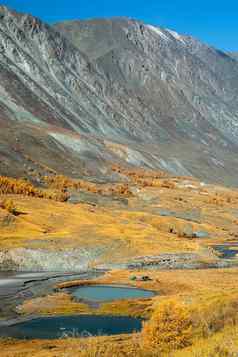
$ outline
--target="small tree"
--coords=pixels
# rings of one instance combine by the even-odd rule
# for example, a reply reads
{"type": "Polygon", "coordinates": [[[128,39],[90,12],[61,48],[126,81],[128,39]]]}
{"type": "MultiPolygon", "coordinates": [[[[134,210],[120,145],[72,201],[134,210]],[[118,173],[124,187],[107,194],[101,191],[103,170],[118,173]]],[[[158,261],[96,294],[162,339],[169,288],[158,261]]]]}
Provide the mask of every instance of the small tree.
{"type": "Polygon", "coordinates": [[[183,304],[179,303],[175,300],[170,299],[166,301],[161,302],[158,307],[154,312],[150,320],[144,324],[143,331],[142,329],[143,344],[145,348],[150,348],[159,352],[166,352],[188,346],[191,342],[192,334],[192,321],[188,310],[183,304]]]}

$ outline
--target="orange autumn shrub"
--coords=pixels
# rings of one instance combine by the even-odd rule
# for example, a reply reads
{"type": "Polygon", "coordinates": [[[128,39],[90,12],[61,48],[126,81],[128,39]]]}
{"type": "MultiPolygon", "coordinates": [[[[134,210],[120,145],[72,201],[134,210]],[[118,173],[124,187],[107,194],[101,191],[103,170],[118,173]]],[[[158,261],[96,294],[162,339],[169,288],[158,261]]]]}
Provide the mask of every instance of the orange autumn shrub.
{"type": "Polygon", "coordinates": [[[227,204],[236,204],[238,199],[237,193],[233,192],[225,192],[217,193],[216,191],[216,193],[209,196],[208,195],[207,203],[210,204],[216,205],[221,207],[227,204]]]}
{"type": "Polygon", "coordinates": [[[10,177],[0,176],[0,194],[19,194],[36,197],[43,197],[43,193],[38,189],[33,186],[30,182],[24,180],[11,178],[10,177]]]}
{"type": "Polygon", "coordinates": [[[27,181],[20,179],[11,178],[11,177],[0,176],[0,194],[18,194],[22,195],[27,196],[50,199],[60,201],[66,201],[68,197],[67,193],[63,191],[54,192],[50,193],[42,190],[33,186],[33,184],[28,181],[27,181]]]}
{"type": "Polygon", "coordinates": [[[182,304],[177,302],[176,300],[171,299],[166,301],[162,301],[152,315],[151,319],[145,323],[142,332],[142,338],[144,347],[149,349],[155,350],[159,352],[166,352],[186,347],[186,346],[190,345],[192,337],[192,320],[189,312],[187,308],[182,304]]]}
{"type": "Polygon", "coordinates": [[[112,171],[119,173],[132,178],[136,180],[137,179],[146,179],[144,178],[151,179],[157,179],[163,177],[167,176],[166,175],[163,171],[153,170],[148,170],[140,168],[126,168],[115,164],[113,165],[112,166],[112,171]]]}
{"type": "Polygon", "coordinates": [[[113,165],[112,167],[112,171],[117,172],[115,173],[121,174],[129,178],[130,182],[143,188],[150,187],[160,187],[165,188],[174,189],[176,186],[175,182],[168,180],[165,179],[169,177],[169,175],[162,171],[156,170],[148,170],[140,168],[128,168],[122,167],[118,165],[113,165]]]}
{"type": "Polygon", "coordinates": [[[63,191],[68,189],[83,190],[93,193],[97,194],[108,195],[122,195],[126,196],[133,195],[129,188],[128,184],[124,183],[120,184],[98,184],[90,182],[83,180],[75,180],[65,176],[61,175],[53,175],[51,176],[44,176],[44,182],[51,188],[61,190],[63,191]]]}
{"type": "Polygon", "coordinates": [[[160,187],[162,188],[173,189],[177,186],[176,185],[174,182],[168,180],[164,180],[161,184],[160,187]]]}
{"type": "Polygon", "coordinates": [[[62,189],[60,190],[71,188],[76,188],[76,182],[75,182],[71,179],[65,176],[61,175],[52,175],[50,176],[44,176],[43,179],[46,184],[50,187],[56,189],[62,189]]]}

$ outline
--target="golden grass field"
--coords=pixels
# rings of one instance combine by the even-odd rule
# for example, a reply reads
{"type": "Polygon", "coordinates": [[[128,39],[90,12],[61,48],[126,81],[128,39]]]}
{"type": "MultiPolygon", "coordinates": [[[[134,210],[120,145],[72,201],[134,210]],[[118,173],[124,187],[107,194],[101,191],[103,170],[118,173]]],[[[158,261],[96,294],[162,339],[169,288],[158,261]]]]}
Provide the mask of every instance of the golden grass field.
{"type": "MultiPolygon", "coordinates": [[[[236,241],[238,236],[238,190],[203,184],[193,178],[163,177],[147,177],[143,179],[143,174],[135,176],[127,173],[130,178],[128,190],[120,191],[109,188],[110,194],[126,198],[129,204],[125,205],[117,201],[110,204],[99,204],[93,205],[86,203],[72,204],[52,199],[21,194],[1,194],[0,200],[10,199],[20,214],[15,216],[4,207],[0,208],[0,250],[12,249],[20,247],[45,248],[49,250],[84,247],[104,247],[103,254],[92,263],[92,268],[108,262],[121,263],[140,256],[153,256],[165,253],[196,252],[203,262],[209,262],[217,259],[217,255],[211,247],[215,244],[236,241]],[[210,235],[201,239],[192,237],[190,232],[205,231],[210,235]],[[160,210],[176,211],[176,216],[162,216],[160,210]],[[185,214],[191,213],[191,218],[187,219],[185,214]]],[[[16,307],[16,311],[21,315],[35,314],[40,315],[57,315],[90,313],[97,314],[118,314],[145,317],[149,319],[159,309],[162,302],[169,300],[185,306],[191,319],[192,329],[189,345],[171,351],[168,346],[163,350],[154,350],[144,346],[140,334],[125,335],[110,337],[97,337],[84,340],[72,339],[47,341],[43,340],[29,341],[0,340],[1,356],[7,357],[40,356],[107,356],[197,356],[238,356],[237,328],[238,296],[238,268],[189,270],[146,270],[130,271],[121,269],[110,271],[96,280],[96,284],[125,284],[155,291],[157,295],[150,299],[124,300],[101,304],[97,310],[85,304],[74,302],[63,288],[72,285],[85,284],[84,280],[57,285],[57,292],[50,295],[27,300],[21,305],[16,307]],[[149,275],[151,281],[131,281],[132,275],[140,276],[149,275]]],[[[96,189],[103,195],[105,190],[96,189]]]]}

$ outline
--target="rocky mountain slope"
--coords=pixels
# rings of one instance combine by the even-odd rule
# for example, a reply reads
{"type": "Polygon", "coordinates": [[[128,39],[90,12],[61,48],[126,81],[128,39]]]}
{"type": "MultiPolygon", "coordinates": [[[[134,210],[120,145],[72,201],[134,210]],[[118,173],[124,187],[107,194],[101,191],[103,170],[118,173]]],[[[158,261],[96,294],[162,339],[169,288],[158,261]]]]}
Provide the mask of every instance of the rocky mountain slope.
{"type": "Polygon", "coordinates": [[[0,124],[1,128],[0,145],[0,170],[2,174],[30,175],[31,171],[47,171],[48,167],[72,176],[84,175],[104,179],[119,179],[112,175],[110,168],[113,162],[164,169],[177,175],[194,175],[205,180],[235,184],[238,171],[238,63],[231,56],[205,45],[189,36],[183,36],[171,31],[128,19],[116,19],[66,22],[50,26],[30,15],[20,14],[1,5],[0,10],[0,124]]]}
{"type": "Polygon", "coordinates": [[[238,52],[229,52],[229,55],[234,58],[238,60],[238,52]]]}

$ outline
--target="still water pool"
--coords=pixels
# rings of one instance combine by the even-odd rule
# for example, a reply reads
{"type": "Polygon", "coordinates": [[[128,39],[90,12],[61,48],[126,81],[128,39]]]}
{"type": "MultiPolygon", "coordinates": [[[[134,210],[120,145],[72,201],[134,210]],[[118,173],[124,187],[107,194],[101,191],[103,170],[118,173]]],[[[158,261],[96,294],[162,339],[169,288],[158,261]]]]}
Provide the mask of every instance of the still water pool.
{"type": "Polygon", "coordinates": [[[9,326],[0,328],[0,337],[8,337],[20,339],[56,339],[70,337],[82,337],[104,335],[111,335],[136,332],[141,330],[142,326],[142,320],[136,318],[119,316],[89,315],[81,315],[77,316],[63,316],[39,318],[9,326]]]}
{"type": "Polygon", "coordinates": [[[134,288],[126,287],[120,287],[105,285],[93,285],[91,286],[82,286],[78,288],[73,288],[71,291],[73,297],[78,300],[84,300],[100,302],[101,301],[110,301],[122,299],[130,299],[149,298],[154,296],[154,292],[146,290],[134,288]]]}

